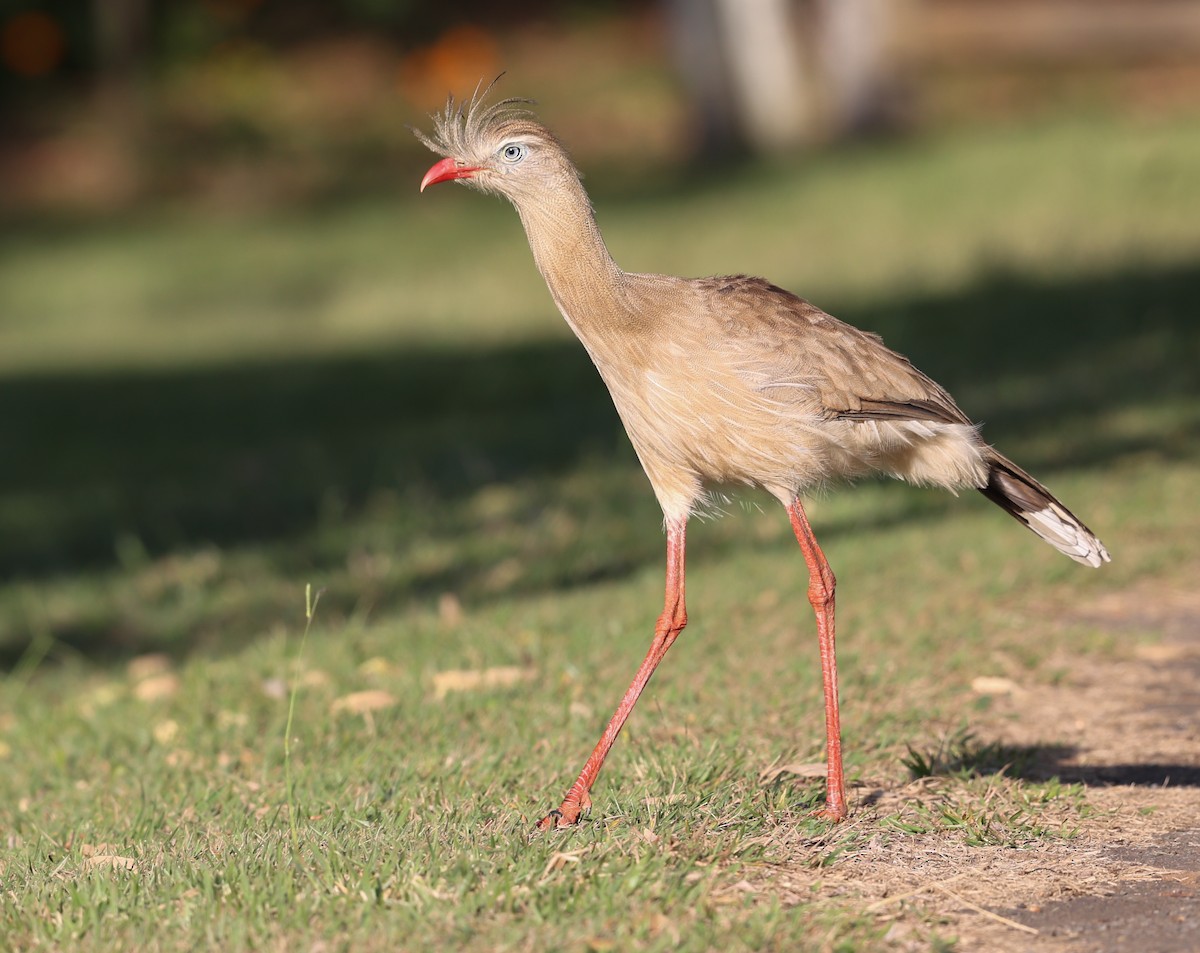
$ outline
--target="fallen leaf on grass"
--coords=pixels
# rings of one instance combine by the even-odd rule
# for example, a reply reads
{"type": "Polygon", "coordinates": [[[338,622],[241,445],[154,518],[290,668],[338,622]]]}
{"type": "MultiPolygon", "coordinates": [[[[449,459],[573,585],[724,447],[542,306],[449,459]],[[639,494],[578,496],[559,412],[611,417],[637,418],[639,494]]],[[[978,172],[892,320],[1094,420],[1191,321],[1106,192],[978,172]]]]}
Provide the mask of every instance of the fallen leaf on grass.
{"type": "Polygon", "coordinates": [[[397,699],[389,693],[381,690],[366,690],[346,695],[334,701],[331,707],[332,713],[347,712],[355,714],[363,714],[393,706],[397,703],[397,699]]]}
{"type": "Polygon", "coordinates": [[[915,928],[911,925],[897,921],[891,924],[885,935],[884,933],[883,939],[889,943],[898,943],[909,939],[915,932],[915,928]]]}
{"type": "Polygon", "coordinates": [[[193,752],[178,748],[172,748],[166,753],[165,762],[167,766],[174,769],[189,770],[194,770],[202,763],[201,758],[193,752]]]}
{"type": "Polygon", "coordinates": [[[1195,653],[1194,647],[1184,644],[1150,644],[1135,646],[1134,651],[1135,656],[1142,660],[1154,662],[1169,662],[1187,658],[1195,653]]]}
{"type": "Polygon", "coordinates": [[[155,725],[153,731],[153,735],[156,741],[161,744],[169,744],[178,734],[180,727],[177,721],[173,719],[168,719],[155,725]]]}
{"type": "Polygon", "coordinates": [[[510,588],[524,575],[524,566],[520,560],[514,557],[503,560],[494,565],[482,578],[482,583],[485,589],[490,592],[501,592],[510,588]]]}
{"type": "Polygon", "coordinates": [[[124,687],[114,682],[108,682],[97,686],[81,698],[79,702],[79,711],[82,716],[89,719],[93,717],[98,709],[112,704],[124,695],[124,687]]]}
{"type": "Polygon", "coordinates": [[[332,679],[324,670],[310,669],[299,674],[290,685],[283,678],[275,676],[263,679],[260,684],[260,689],[267,697],[280,702],[290,697],[290,691],[309,688],[323,688],[329,685],[332,679]]]}
{"type": "Polygon", "coordinates": [[[158,701],[174,696],[180,690],[181,682],[177,675],[168,672],[146,678],[138,683],[134,688],[135,697],[143,701],[158,701]]]}
{"type": "Polygon", "coordinates": [[[369,677],[387,677],[393,675],[397,671],[395,666],[387,659],[383,657],[375,656],[361,663],[358,667],[358,672],[362,675],[369,677]]]}
{"type": "Polygon", "coordinates": [[[97,854],[84,859],[83,866],[87,870],[107,868],[130,871],[135,870],[137,866],[136,859],[119,855],[107,854],[97,854]]]}
{"type": "Polygon", "coordinates": [[[572,852],[555,852],[548,860],[543,871],[543,879],[552,872],[563,868],[568,864],[575,864],[580,863],[583,851],[576,851],[572,852]]]}
{"type": "Polygon", "coordinates": [[[479,670],[449,670],[437,673],[433,677],[435,698],[440,700],[452,692],[500,688],[509,687],[532,679],[537,671],[530,667],[500,666],[479,670]]]}
{"type": "Polygon", "coordinates": [[[165,653],[149,653],[132,658],[127,665],[127,673],[131,679],[138,681],[167,672],[171,667],[171,660],[165,653]]]}
{"type": "Polygon", "coordinates": [[[784,775],[791,775],[804,778],[821,778],[825,777],[827,769],[825,762],[794,762],[780,765],[771,765],[760,773],[759,780],[760,784],[770,784],[784,775]]]}
{"type": "Polygon", "coordinates": [[[247,714],[243,712],[222,709],[217,712],[217,726],[224,729],[245,728],[249,722],[249,718],[247,714]]]}
{"type": "Polygon", "coordinates": [[[1015,682],[1008,678],[988,676],[978,676],[971,681],[971,688],[975,693],[983,695],[1014,695],[1019,693],[1021,689],[1015,682]]]}
{"type": "Polygon", "coordinates": [[[672,920],[660,911],[652,910],[647,919],[650,935],[656,937],[665,934],[669,937],[672,946],[678,946],[680,938],[679,930],[672,920]]]}
{"type": "Polygon", "coordinates": [[[455,594],[447,592],[439,596],[437,608],[439,618],[442,623],[449,627],[456,627],[462,623],[464,616],[463,608],[460,600],[455,594]]]}
{"type": "Polygon", "coordinates": [[[761,890],[745,879],[743,879],[711,894],[713,902],[721,905],[741,902],[746,895],[757,895],[761,890]]]}
{"type": "Polygon", "coordinates": [[[306,688],[321,688],[329,685],[332,680],[328,673],[317,669],[308,669],[299,678],[298,683],[299,687],[306,688]]]}

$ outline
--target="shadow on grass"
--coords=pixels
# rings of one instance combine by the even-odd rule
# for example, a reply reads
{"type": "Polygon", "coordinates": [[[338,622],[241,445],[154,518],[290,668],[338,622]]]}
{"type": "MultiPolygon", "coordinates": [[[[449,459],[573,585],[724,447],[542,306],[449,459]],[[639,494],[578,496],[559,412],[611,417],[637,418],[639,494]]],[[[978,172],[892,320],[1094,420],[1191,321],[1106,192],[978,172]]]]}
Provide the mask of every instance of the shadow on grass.
{"type": "MultiPolygon", "coordinates": [[[[35,375],[0,380],[0,442],[7,465],[0,470],[0,579],[32,586],[63,577],[112,574],[206,547],[254,552],[278,574],[300,580],[353,559],[356,553],[437,543],[461,553],[421,562],[372,597],[379,605],[446,590],[470,593],[559,588],[626,574],[661,556],[657,511],[603,387],[580,346],[563,341],[483,350],[380,353],[364,356],[134,373],[35,375]],[[568,532],[526,547],[520,583],[479,586],[526,526],[537,533],[546,508],[563,503],[563,478],[598,473],[568,508],[605,532],[568,532]],[[490,522],[465,504],[490,485],[524,485],[489,550],[490,522]]],[[[1050,283],[999,275],[955,296],[894,301],[840,315],[874,331],[955,392],[968,413],[988,422],[987,435],[1036,473],[1062,467],[1099,466],[1128,453],[1187,455],[1197,450],[1189,420],[1106,430],[1105,414],[1168,405],[1190,407],[1197,394],[1200,335],[1193,304],[1200,300],[1200,265],[1050,283]]],[[[47,622],[50,633],[88,655],[145,650],[160,636],[133,632],[110,615],[77,613],[71,622],[47,622]]],[[[29,642],[28,627],[0,611],[0,652],[10,666],[29,642]]],[[[910,503],[879,516],[876,522],[918,519],[942,511],[937,497],[912,493],[910,503]]],[[[865,528],[860,522],[821,527],[822,536],[865,528]]],[[[173,635],[186,643],[198,624],[180,621],[173,635]]],[[[243,621],[240,637],[260,631],[261,618],[243,621]]]]}
{"type": "Polygon", "coordinates": [[[1054,765],[1046,765],[1047,776],[1030,776],[1031,779],[1044,780],[1055,777],[1064,782],[1073,783],[1079,782],[1091,786],[1131,786],[1156,788],[1171,787],[1200,787],[1200,767],[1183,764],[1153,762],[1142,764],[1122,764],[1093,766],[1083,765],[1060,765],[1056,771],[1054,765]]]}
{"type": "Polygon", "coordinates": [[[911,748],[904,761],[913,779],[936,776],[979,777],[1001,774],[1012,778],[1037,782],[1081,783],[1089,786],[1200,787],[1200,766],[1157,762],[1093,765],[1077,762],[1078,749],[1068,745],[1014,745],[981,740],[969,732],[961,732],[948,737],[933,751],[923,751],[911,748]]]}

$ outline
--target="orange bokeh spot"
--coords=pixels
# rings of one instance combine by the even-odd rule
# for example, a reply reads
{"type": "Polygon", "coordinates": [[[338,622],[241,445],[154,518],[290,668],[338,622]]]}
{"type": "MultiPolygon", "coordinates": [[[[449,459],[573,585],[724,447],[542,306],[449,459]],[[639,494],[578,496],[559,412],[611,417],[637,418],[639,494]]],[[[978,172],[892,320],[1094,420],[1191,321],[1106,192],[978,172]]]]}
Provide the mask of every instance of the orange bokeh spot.
{"type": "Polygon", "coordinates": [[[39,11],[27,11],[8,18],[0,32],[0,60],[11,71],[21,76],[38,77],[48,75],[61,63],[65,50],[65,37],[59,24],[48,15],[39,11]]]}
{"type": "Polygon", "coordinates": [[[480,82],[486,86],[494,77],[498,69],[500,54],[497,43],[488,33],[477,27],[466,25],[453,28],[444,34],[431,46],[413,52],[401,63],[399,84],[410,100],[423,108],[430,108],[443,102],[447,93],[469,94],[480,82]]]}

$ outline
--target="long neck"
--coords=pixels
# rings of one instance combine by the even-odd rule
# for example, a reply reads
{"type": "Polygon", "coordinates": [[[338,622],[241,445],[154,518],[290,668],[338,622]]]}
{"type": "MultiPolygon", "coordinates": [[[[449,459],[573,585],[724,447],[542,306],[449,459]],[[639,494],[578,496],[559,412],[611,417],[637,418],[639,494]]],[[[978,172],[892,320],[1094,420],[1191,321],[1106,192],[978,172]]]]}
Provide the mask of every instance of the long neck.
{"type": "Polygon", "coordinates": [[[596,224],[589,200],[578,178],[573,175],[564,175],[554,190],[552,202],[521,201],[515,202],[537,266],[545,280],[556,303],[575,332],[586,344],[608,326],[618,322],[621,310],[619,291],[624,274],[611,257],[596,224]]]}

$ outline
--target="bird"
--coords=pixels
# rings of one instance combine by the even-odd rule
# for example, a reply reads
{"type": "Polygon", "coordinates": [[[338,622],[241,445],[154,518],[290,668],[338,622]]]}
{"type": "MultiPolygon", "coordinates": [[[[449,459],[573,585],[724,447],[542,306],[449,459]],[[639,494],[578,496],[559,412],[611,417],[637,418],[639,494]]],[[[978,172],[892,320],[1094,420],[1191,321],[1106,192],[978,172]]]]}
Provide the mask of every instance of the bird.
{"type": "Polygon", "coordinates": [[[591,792],[606,758],[652,675],[687,623],[685,588],[686,527],[690,518],[712,504],[714,490],[742,485],[764,490],[783,505],[810,574],[807,595],[815,616],[824,698],[826,763],[825,805],[817,814],[837,822],[849,816],[843,763],[835,638],[835,576],[815,536],[800,497],[827,484],[875,473],[950,490],[975,489],[1060,552],[1082,564],[1095,568],[1111,559],[1103,543],[1042,484],[983,440],[978,426],[964,414],[947,391],[871,332],[860,330],[762,278],[739,275],[691,278],[623,271],[606,248],[580,174],[562,142],[540,122],[527,99],[488,100],[491,86],[463,100],[448,97],[445,109],[432,115],[433,133],[413,130],[420,142],[442,158],[426,171],[419,189],[450,181],[509,200],[519,216],[536,265],[559,311],[586,350],[604,383],[663,512],[666,541],[665,597],[649,650],[589,758],[559,804],[535,824],[542,831],[573,826],[591,810],[591,792]]]}

